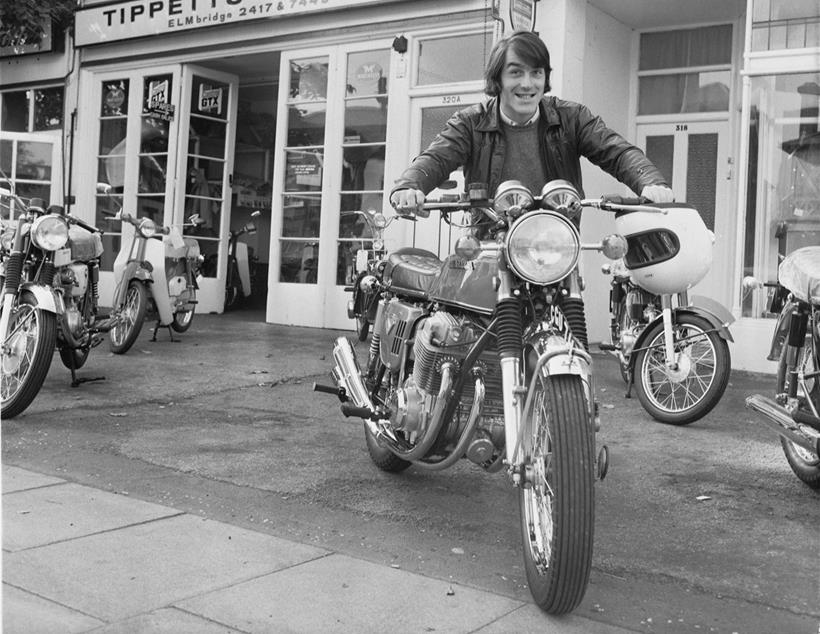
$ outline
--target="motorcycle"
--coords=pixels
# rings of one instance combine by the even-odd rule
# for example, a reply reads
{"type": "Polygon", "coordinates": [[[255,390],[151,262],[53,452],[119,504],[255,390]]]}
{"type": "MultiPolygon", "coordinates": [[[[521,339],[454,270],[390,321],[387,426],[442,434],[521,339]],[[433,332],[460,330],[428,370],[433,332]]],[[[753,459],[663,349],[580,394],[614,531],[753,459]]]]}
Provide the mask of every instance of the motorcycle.
{"type": "Polygon", "coordinates": [[[29,406],[40,390],[50,367],[55,346],[64,365],[71,371],[72,388],[86,381],[105,378],[78,378],[75,372],[85,364],[91,348],[100,343],[112,324],[110,318],[99,314],[98,282],[100,257],[103,253],[101,230],[68,213],[59,204],[46,207],[42,199],[32,198],[27,204],[10,189],[0,192],[10,203],[13,217],[19,207],[20,213],[3,233],[2,250],[2,306],[0,310],[0,339],[2,350],[2,371],[0,375],[0,414],[5,419],[13,418],[29,406]]]}
{"type": "MultiPolygon", "coordinates": [[[[151,341],[155,341],[159,327],[168,327],[173,341],[172,330],[181,333],[186,332],[192,324],[196,305],[197,275],[204,259],[200,252],[198,242],[192,238],[183,238],[177,227],[158,227],[151,218],[137,218],[121,210],[113,218],[133,227],[129,242],[123,234],[122,246],[114,262],[113,270],[116,283],[112,305],[115,322],[109,333],[111,351],[117,354],[125,354],[137,340],[148,311],[150,297],[158,317],[151,341]]],[[[198,225],[198,217],[193,215],[185,226],[198,225]]],[[[99,191],[110,194],[110,187],[100,183],[99,191]]]]}
{"type": "Polygon", "coordinates": [[[678,206],[673,214],[664,214],[662,226],[647,234],[645,227],[653,225],[652,210],[616,215],[616,231],[626,236],[630,247],[624,259],[601,267],[604,273],[612,276],[610,295],[610,342],[598,344],[601,349],[612,352],[618,359],[622,378],[627,384],[627,399],[634,383],[641,406],[656,420],[673,425],[687,425],[701,418],[713,409],[723,395],[729,380],[731,364],[728,342],[733,341],[729,328],[735,317],[717,301],[701,296],[689,297],[688,290],[702,279],[709,271],[714,238],[695,209],[678,206]],[[684,264],[679,258],[670,260],[677,252],[688,258],[684,264]]]}
{"type": "Polygon", "coordinates": [[[371,238],[371,248],[362,248],[357,251],[354,269],[356,276],[353,285],[345,287],[345,291],[352,293],[352,299],[348,301],[348,317],[355,320],[357,336],[360,341],[366,341],[371,326],[375,320],[379,297],[378,288],[372,284],[377,267],[384,257],[386,253],[384,241],[384,231],[397,216],[387,217],[373,209],[352,212],[363,217],[369,230],[371,238]]]}
{"type": "Polygon", "coordinates": [[[769,311],[778,314],[768,359],[777,362],[777,369],[774,399],[757,393],[746,398],[746,407],[760,414],[763,421],[779,434],[782,447],[790,467],[799,479],[813,489],[820,489],[820,246],[807,246],[799,249],[786,256],[778,267],[778,283],[764,284],[754,278],[744,278],[744,289],[773,287],[769,311]]]}
{"type": "Polygon", "coordinates": [[[536,197],[518,181],[505,181],[489,199],[485,188],[475,184],[455,202],[429,201],[424,209],[438,209],[445,220],[455,211],[469,211],[473,233],[457,239],[454,254],[442,261],[433,253],[417,248],[403,248],[388,254],[358,286],[373,290],[378,299],[366,364],[361,368],[350,340],[340,336],[333,345],[332,385],[314,384],[314,390],[338,396],[343,416],[363,419],[366,445],[374,465],[387,472],[400,472],[411,466],[428,471],[444,470],[464,458],[490,473],[505,469],[518,492],[524,563],[529,587],[535,602],[549,614],[563,614],[576,608],[586,592],[591,567],[594,526],[594,481],[605,477],[609,462],[607,446],[595,447],[599,423],[578,266],[581,250],[598,250],[611,260],[624,256],[628,245],[624,236],[610,235],[597,244],[582,244],[577,226],[584,206],[613,211],[657,209],[619,198],[583,199],[567,181],[550,181],[536,197]]]}
{"type": "Polygon", "coordinates": [[[228,262],[226,281],[224,309],[228,310],[234,307],[251,296],[252,291],[250,261],[248,245],[244,242],[240,242],[238,238],[246,234],[250,235],[255,234],[257,230],[254,220],[260,216],[261,212],[257,210],[251,213],[251,220],[244,225],[241,229],[235,232],[231,231],[229,235],[228,262]]]}

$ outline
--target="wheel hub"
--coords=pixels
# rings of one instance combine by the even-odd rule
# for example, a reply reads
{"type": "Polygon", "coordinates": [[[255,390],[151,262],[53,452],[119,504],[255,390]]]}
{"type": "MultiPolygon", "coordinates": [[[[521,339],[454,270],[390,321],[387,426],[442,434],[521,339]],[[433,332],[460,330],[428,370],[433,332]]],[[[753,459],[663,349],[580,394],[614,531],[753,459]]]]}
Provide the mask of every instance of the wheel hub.
{"type": "Polygon", "coordinates": [[[8,339],[3,351],[2,366],[4,374],[11,374],[16,372],[19,368],[26,350],[26,344],[27,338],[25,332],[17,332],[8,339]]]}
{"type": "Polygon", "coordinates": [[[680,383],[687,379],[691,372],[693,364],[690,355],[684,352],[676,354],[676,363],[674,367],[665,366],[665,372],[668,379],[674,383],[680,383]]]}

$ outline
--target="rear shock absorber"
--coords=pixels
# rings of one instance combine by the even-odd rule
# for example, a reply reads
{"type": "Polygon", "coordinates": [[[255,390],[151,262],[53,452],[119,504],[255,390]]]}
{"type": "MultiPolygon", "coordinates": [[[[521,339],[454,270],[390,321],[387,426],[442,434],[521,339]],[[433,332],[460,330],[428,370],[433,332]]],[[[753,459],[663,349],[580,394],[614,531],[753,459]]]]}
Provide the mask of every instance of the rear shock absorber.
{"type": "Polygon", "coordinates": [[[588,350],[588,338],[583,299],[575,297],[564,297],[561,303],[561,308],[573,335],[583,346],[584,350],[588,350]]]}
{"type": "Polygon", "coordinates": [[[522,350],[523,328],[520,302],[518,298],[508,297],[501,300],[496,307],[496,319],[497,347],[500,358],[505,358],[509,357],[520,358],[522,350]]]}

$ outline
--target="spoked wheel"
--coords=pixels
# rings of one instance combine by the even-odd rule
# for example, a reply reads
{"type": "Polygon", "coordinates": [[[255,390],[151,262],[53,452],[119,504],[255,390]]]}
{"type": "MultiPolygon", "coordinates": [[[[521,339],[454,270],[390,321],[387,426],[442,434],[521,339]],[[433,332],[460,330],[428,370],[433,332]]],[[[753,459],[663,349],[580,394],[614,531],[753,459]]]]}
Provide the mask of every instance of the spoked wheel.
{"type": "MultiPolygon", "coordinates": [[[[781,444],[789,464],[795,474],[802,481],[813,489],[820,489],[820,456],[786,439],[781,436],[781,444]]],[[[801,400],[812,399],[815,404],[820,405],[820,382],[813,379],[808,379],[804,386],[798,386],[797,394],[801,400]]],[[[797,368],[803,368],[804,376],[815,371],[815,364],[811,354],[811,340],[807,339],[801,350],[797,368]]],[[[777,384],[777,392],[782,393],[788,390],[788,375],[786,371],[786,356],[788,347],[784,344],[778,365],[777,384]]],[[[801,409],[807,409],[804,403],[800,405],[801,409]]]]}
{"type": "Polygon", "coordinates": [[[540,376],[534,388],[533,409],[525,425],[524,449],[527,468],[526,485],[520,488],[519,497],[525,569],[531,593],[536,603],[547,613],[558,615],[572,611],[581,602],[588,584],[592,558],[594,526],[594,476],[593,433],[580,376],[563,375],[548,378],[540,376]]]}
{"type": "Polygon", "coordinates": [[[0,419],[10,419],[22,412],[29,406],[40,390],[50,367],[56,341],[56,319],[55,314],[38,309],[33,298],[24,296],[13,308],[10,317],[8,335],[2,346],[2,358],[0,362],[0,419]]]}
{"type": "Polygon", "coordinates": [[[676,367],[671,368],[666,365],[663,324],[660,320],[652,326],[640,351],[635,354],[634,377],[637,394],[643,407],[652,417],[661,422],[677,425],[687,425],[699,419],[711,411],[721,398],[728,383],[731,366],[728,344],[705,318],[686,313],[677,315],[673,330],[676,367]]]}
{"type": "Polygon", "coordinates": [[[138,338],[148,309],[148,296],[144,284],[133,279],[129,284],[124,302],[119,312],[119,322],[109,332],[111,351],[117,354],[123,354],[129,350],[138,338]]]}

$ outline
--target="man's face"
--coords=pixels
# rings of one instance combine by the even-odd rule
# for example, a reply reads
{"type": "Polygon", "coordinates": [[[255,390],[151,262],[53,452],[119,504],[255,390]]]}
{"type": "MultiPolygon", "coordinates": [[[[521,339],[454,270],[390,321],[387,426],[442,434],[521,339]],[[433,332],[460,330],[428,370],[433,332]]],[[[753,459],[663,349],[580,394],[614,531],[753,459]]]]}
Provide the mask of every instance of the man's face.
{"type": "Polygon", "coordinates": [[[533,68],[519,58],[513,49],[509,49],[506,54],[505,64],[501,73],[501,82],[500,105],[505,115],[517,123],[525,123],[534,115],[543,96],[546,83],[546,73],[544,68],[533,68]]]}

